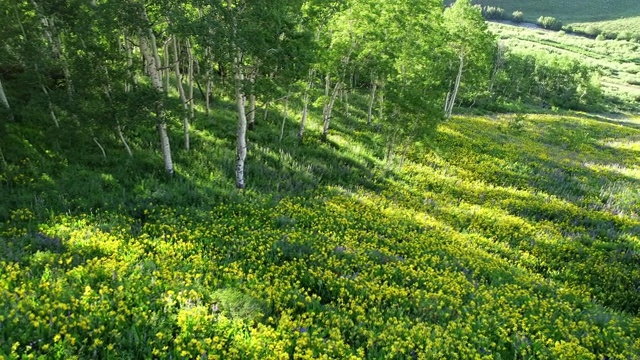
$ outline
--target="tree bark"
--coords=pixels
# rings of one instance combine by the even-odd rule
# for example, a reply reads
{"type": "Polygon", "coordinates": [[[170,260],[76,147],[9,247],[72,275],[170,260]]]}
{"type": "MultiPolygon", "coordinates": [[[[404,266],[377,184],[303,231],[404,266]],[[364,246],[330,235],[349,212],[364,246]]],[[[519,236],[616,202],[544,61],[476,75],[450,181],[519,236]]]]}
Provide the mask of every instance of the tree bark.
{"type": "Polygon", "coordinates": [[[205,51],[205,56],[204,60],[206,64],[206,68],[205,75],[206,80],[205,103],[205,113],[207,118],[211,117],[210,116],[211,108],[211,98],[213,90],[213,86],[212,75],[214,70],[213,67],[213,62],[210,55],[211,51],[209,47],[206,47],[204,51],[205,51]]]}
{"type": "Polygon", "coordinates": [[[373,79],[372,77],[371,88],[370,101],[369,101],[367,117],[367,125],[371,126],[372,122],[373,115],[373,109],[376,95],[377,87],[377,82],[374,77],[373,79]]]}
{"type": "Polygon", "coordinates": [[[13,120],[13,116],[10,105],[6,96],[1,80],[0,81],[0,105],[5,108],[8,114],[9,120],[13,120]]]}
{"type": "Polygon", "coordinates": [[[251,94],[249,98],[249,128],[254,130],[255,126],[256,104],[256,96],[255,94],[251,94]]]}
{"type": "Polygon", "coordinates": [[[303,108],[301,121],[300,128],[298,134],[298,138],[301,143],[304,137],[304,133],[306,129],[306,124],[308,116],[308,110],[310,94],[313,88],[314,79],[315,75],[315,70],[309,70],[309,80],[304,94],[303,101],[303,108]]]}
{"type": "Polygon", "coordinates": [[[133,67],[133,56],[131,46],[129,39],[126,33],[123,33],[125,50],[127,61],[127,68],[128,78],[132,81],[129,84],[129,81],[125,81],[124,88],[125,92],[128,93],[131,91],[132,84],[137,84],[137,79],[134,72],[133,67]]]}
{"type": "Polygon", "coordinates": [[[194,71],[195,61],[192,50],[191,44],[189,39],[186,39],[186,45],[188,57],[188,85],[189,93],[188,91],[189,109],[189,120],[192,122],[195,116],[194,99],[194,71]]]}
{"type": "Polygon", "coordinates": [[[238,114],[237,141],[236,148],[236,187],[239,189],[245,189],[245,162],[247,154],[246,131],[247,133],[247,120],[245,110],[245,95],[242,89],[244,78],[242,63],[242,54],[239,50],[234,60],[234,71],[235,89],[236,103],[238,114]]]}
{"type": "Polygon", "coordinates": [[[255,72],[250,75],[249,79],[251,84],[250,89],[249,102],[248,125],[248,129],[252,130],[255,128],[256,108],[256,103],[255,86],[254,88],[255,82],[255,77],[256,75],[255,72]]]}
{"type": "MultiPolygon", "coordinates": [[[[157,53],[157,46],[150,46],[152,29],[148,29],[148,33],[146,36],[141,33],[140,38],[140,49],[147,63],[150,80],[157,93],[158,99],[155,104],[156,122],[157,131],[158,131],[165,170],[169,175],[173,175],[174,169],[170,145],[170,141],[168,135],[164,111],[163,90],[163,86],[161,73],[159,69],[159,65],[157,53]]],[[[144,19],[147,22],[146,13],[143,13],[144,19]]]]}
{"type": "Polygon", "coordinates": [[[122,126],[121,126],[119,121],[118,121],[116,129],[119,137],[129,156],[129,157],[133,157],[133,154],[131,149],[127,142],[123,132],[122,126]]]}
{"type": "Polygon", "coordinates": [[[44,33],[51,50],[54,59],[60,61],[65,79],[65,83],[70,101],[73,99],[73,85],[71,79],[71,75],[68,64],[62,51],[62,45],[60,36],[57,32],[54,19],[48,17],[42,12],[38,3],[34,0],[30,0],[40,21],[42,24],[44,33]]]}
{"type": "Polygon", "coordinates": [[[59,122],[55,113],[53,105],[48,91],[44,84],[41,83],[41,88],[47,99],[50,115],[57,129],[58,128],[60,127],[59,122]]]}
{"type": "Polygon", "coordinates": [[[288,109],[289,95],[287,95],[287,96],[284,100],[284,111],[283,118],[281,126],[280,136],[279,139],[279,143],[281,143],[283,139],[284,135],[284,132],[286,121],[288,118],[288,109]]]}
{"type": "Polygon", "coordinates": [[[164,67],[164,90],[167,96],[171,95],[170,94],[170,72],[171,64],[170,45],[170,41],[166,41],[168,42],[164,45],[164,53],[165,63],[163,69],[164,67]]]}
{"type": "Polygon", "coordinates": [[[378,117],[379,121],[385,120],[384,119],[384,107],[385,103],[384,92],[384,83],[383,81],[380,85],[379,94],[379,100],[378,117]]]}
{"type": "Polygon", "coordinates": [[[449,119],[451,118],[454,104],[458,93],[464,67],[464,54],[460,54],[459,57],[460,62],[458,72],[456,78],[455,84],[453,90],[448,98],[448,105],[446,114],[446,118],[449,119]]]}
{"type": "Polygon", "coordinates": [[[107,157],[106,152],[103,146],[101,145],[96,137],[93,137],[93,140],[100,149],[103,157],[105,160],[107,157]]]}
{"type": "Polygon", "coordinates": [[[335,101],[340,91],[342,83],[339,80],[334,87],[329,101],[325,104],[323,114],[323,131],[321,137],[321,141],[327,141],[329,128],[331,120],[333,107],[334,107],[335,101]]]}
{"type": "Polygon", "coordinates": [[[190,150],[190,126],[188,114],[189,108],[186,96],[182,82],[182,75],[180,71],[180,65],[178,48],[177,44],[178,42],[176,36],[173,36],[172,39],[174,70],[176,78],[177,87],[183,108],[184,112],[183,117],[184,141],[184,145],[186,150],[190,150]]]}

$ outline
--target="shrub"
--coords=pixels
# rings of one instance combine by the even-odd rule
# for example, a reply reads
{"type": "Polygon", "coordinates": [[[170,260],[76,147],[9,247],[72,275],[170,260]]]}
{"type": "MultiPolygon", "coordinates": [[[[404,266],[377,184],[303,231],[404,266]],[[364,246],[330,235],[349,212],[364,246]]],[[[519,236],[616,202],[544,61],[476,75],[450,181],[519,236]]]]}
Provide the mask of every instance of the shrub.
{"type": "Polygon", "coordinates": [[[538,20],[538,24],[542,27],[546,29],[558,31],[558,30],[562,29],[562,22],[553,17],[549,17],[541,16],[538,20]]]}
{"type": "Polygon", "coordinates": [[[597,34],[596,40],[598,41],[602,41],[606,40],[606,38],[603,34],[599,34],[598,36],[597,34]]]}
{"type": "Polygon", "coordinates": [[[586,34],[595,37],[601,34],[602,32],[602,31],[599,27],[591,25],[584,30],[585,35],[586,34]]]}
{"type": "Polygon", "coordinates": [[[522,11],[514,11],[512,14],[512,20],[517,23],[519,23],[523,21],[523,15],[524,15],[522,11]]]}
{"type": "Polygon", "coordinates": [[[482,9],[482,13],[485,18],[485,19],[492,20],[499,20],[504,19],[506,18],[505,11],[505,10],[499,7],[489,6],[487,6],[482,9]]]}
{"type": "Polygon", "coordinates": [[[618,33],[616,40],[625,40],[629,41],[633,39],[633,35],[632,33],[628,31],[623,31],[625,32],[618,33]]]}

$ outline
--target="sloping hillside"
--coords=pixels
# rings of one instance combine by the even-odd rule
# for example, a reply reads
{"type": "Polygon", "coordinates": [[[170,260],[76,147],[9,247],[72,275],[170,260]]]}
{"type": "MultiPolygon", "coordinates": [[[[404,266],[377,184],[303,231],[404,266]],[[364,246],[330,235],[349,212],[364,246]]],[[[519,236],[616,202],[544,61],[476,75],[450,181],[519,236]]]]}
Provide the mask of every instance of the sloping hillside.
{"type": "MultiPolygon", "coordinates": [[[[38,137],[39,129],[15,128],[12,158],[21,156],[23,166],[9,169],[2,180],[8,217],[0,232],[0,335],[2,356],[137,358],[161,357],[186,358],[534,358],[538,359],[631,358],[640,357],[640,119],[614,119],[597,116],[560,114],[454,118],[395,156],[386,152],[383,139],[365,129],[354,109],[352,120],[344,120],[326,144],[314,141],[297,146],[294,126],[287,122],[282,143],[275,125],[251,135],[261,144],[250,149],[252,186],[242,193],[232,189],[233,163],[223,148],[231,148],[230,118],[220,111],[216,125],[200,124],[194,146],[202,150],[202,156],[180,158],[179,176],[172,180],[138,171],[147,160],[127,160],[124,151],[116,151],[118,139],[100,139],[109,152],[105,161],[94,143],[51,144],[38,137]]],[[[158,156],[143,142],[135,145],[140,159],[158,156]]],[[[320,137],[315,116],[309,139],[320,137]]]]}
{"type": "MultiPolygon", "coordinates": [[[[544,0],[526,1],[504,0],[474,0],[474,4],[480,4],[484,6],[494,6],[503,8],[510,14],[515,11],[522,11],[526,19],[534,20],[541,16],[552,16],[557,18],[566,23],[579,22],[591,22],[616,19],[636,16],[640,16],[640,3],[633,0],[618,0],[614,1],[596,0],[575,1],[567,0],[544,0]]],[[[448,4],[454,1],[447,0],[448,4]]]]}

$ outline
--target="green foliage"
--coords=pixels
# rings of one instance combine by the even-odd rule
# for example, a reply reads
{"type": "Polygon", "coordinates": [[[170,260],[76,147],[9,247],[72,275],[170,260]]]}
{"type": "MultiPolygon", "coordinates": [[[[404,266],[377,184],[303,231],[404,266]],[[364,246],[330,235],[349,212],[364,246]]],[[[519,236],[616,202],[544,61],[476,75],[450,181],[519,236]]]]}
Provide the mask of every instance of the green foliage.
{"type": "Polygon", "coordinates": [[[246,321],[252,323],[260,319],[264,314],[264,305],[259,301],[243,293],[236,289],[220,289],[211,294],[212,310],[213,313],[219,313],[231,319],[246,321]]]}
{"type": "Polygon", "coordinates": [[[486,20],[502,20],[506,19],[506,14],[504,9],[499,7],[489,6],[486,6],[482,7],[482,14],[486,20]]]}
{"type": "Polygon", "coordinates": [[[513,130],[517,131],[521,131],[524,127],[527,120],[527,116],[526,115],[521,113],[518,113],[513,116],[513,118],[509,120],[508,127],[513,130]]]}
{"type": "Polygon", "coordinates": [[[496,41],[494,36],[489,30],[479,8],[471,5],[470,1],[466,0],[457,2],[451,7],[445,10],[444,18],[449,34],[449,59],[450,63],[448,73],[449,91],[452,92],[459,69],[460,60],[463,65],[458,101],[464,104],[473,104],[476,98],[485,94],[490,76],[496,41]]]}
{"type": "Polygon", "coordinates": [[[584,30],[585,35],[586,34],[595,37],[601,34],[602,33],[602,29],[596,26],[592,25],[588,27],[584,30]]]}
{"type": "Polygon", "coordinates": [[[603,32],[609,33],[611,38],[628,41],[640,42],[640,27],[639,22],[640,18],[635,14],[629,14],[629,16],[602,21],[594,22],[583,22],[572,24],[576,30],[576,32],[583,33],[594,37],[603,32]]]}
{"type": "MultiPolygon", "coordinates": [[[[579,1],[567,0],[539,0],[531,1],[509,0],[478,0],[473,3],[503,8],[508,12],[520,10],[533,19],[542,16],[552,16],[557,18],[566,23],[575,22],[591,22],[636,17],[640,12],[640,3],[634,0],[622,0],[612,1],[590,0],[579,1]]],[[[451,4],[455,0],[446,0],[444,4],[451,4]]]]}
{"type": "Polygon", "coordinates": [[[524,19],[524,13],[521,11],[517,10],[512,13],[512,20],[517,23],[521,23],[524,19]]]}
{"type": "Polygon", "coordinates": [[[546,29],[558,31],[558,30],[562,29],[562,22],[553,17],[545,16],[541,16],[537,21],[538,25],[546,29]]]}
{"type": "Polygon", "coordinates": [[[628,86],[640,69],[640,64],[636,64],[635,60],[638,56],[638,45],[634,43],[615,41],[596,41],[590,38],[578,36],[561,36],[559,32],[544,32],[502,24],[492,23],[490,27],[501,39],[501,46],[524,55],[530,55],[537,57],[543,54],[549,58],[562,58],[577,62],[591,69],[595,80],[604,95],[601,99],[601,104],[589,103],[592,105],[609,107],[613,111],[638,111],[633,99],[640,95],[640,89],[633,86],[628,86]]]}
{"type": "Polygon", "coordinates": [[[533,55],[529,54],[523,55],[512,52],[505,55],[503,68],[498,72],[495,82],[496,95],[501,98],[532,103],[545,104],[562,108],[581,110],[589,108],[596,109],[601,103],[602,94],[597,85],[592,82],[593,71],[577,61],[541,54],[533,55]]]}

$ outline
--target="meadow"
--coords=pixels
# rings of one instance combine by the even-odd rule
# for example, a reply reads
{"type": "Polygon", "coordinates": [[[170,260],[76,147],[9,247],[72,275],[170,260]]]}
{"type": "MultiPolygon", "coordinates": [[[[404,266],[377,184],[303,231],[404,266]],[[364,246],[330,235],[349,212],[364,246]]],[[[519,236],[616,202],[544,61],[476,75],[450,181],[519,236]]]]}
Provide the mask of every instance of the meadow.
{"type": "Polygon", "coordinates": [[[620,111],[632,104],[631,108],[626,110],[637,111],[638,106],[640,97],[640,44],[631,41],[619,40],[597,40],[564,32],[551,31],[538,28],[523,27],[502,23],[490,22],[490,29],[507,49],[523,54],[547,53],[557,57],[573,59],[590,67],[598,73],[598,81],[609,96],[623,101],[617,101],[620,111]]]}
{"type": "MultiPolygon", "coordinates": [[[[4,196],[0,209],[0,358],[80,358],[411,359],[630,359],[640,357],[640,119],[557,112],[483,117],[459,116],[418,137],[407,148],[389,152],[383,135],[364,124],[364,98],[352,104],[350,117],[339,104],[336,126],[327,143],[320,142],[319,110],[315,108],[306,143],[297,143],[295,116],[285,118],[284,138],[279,142],[279,125],[283,116],[275,108],[250,136],[249,187],[243,191],[233,189],[233,106],[220,100],[212,121],[200,116],[194,126],[193,146],[199,154],[176,151],[177,175],[169,180],[153,167],[157,160],[153,133],[140,128],[132,145],[137,155],[129,160],[115,137],[98,139],[107,152],[106,159],[90,138],[48,135],[43,125],[9,126],[1,183],[4,196]]],[[[171,129],[176,143],[181,129],[171,129]]],[[[64,133],[75,131],[70,123],[64,133]]]]}
{"type": "Polygon", "coordinates": [[[504,8],[508,15],[516,11],[522,11],[524,14],[524,19],[528,21],[533,22],[541,16],[551,16],[557,18],[566,24],[570,23],[585,22],[596,22],[638,16],[640,15],[640,3],[633,0],[619,0],[615,1],[595,0],[578,1],[564,0],[547,0],[525,1],[503,0],[473,0],[474,4],[480,4],[484,6],[494,6],[504,8]]]}

